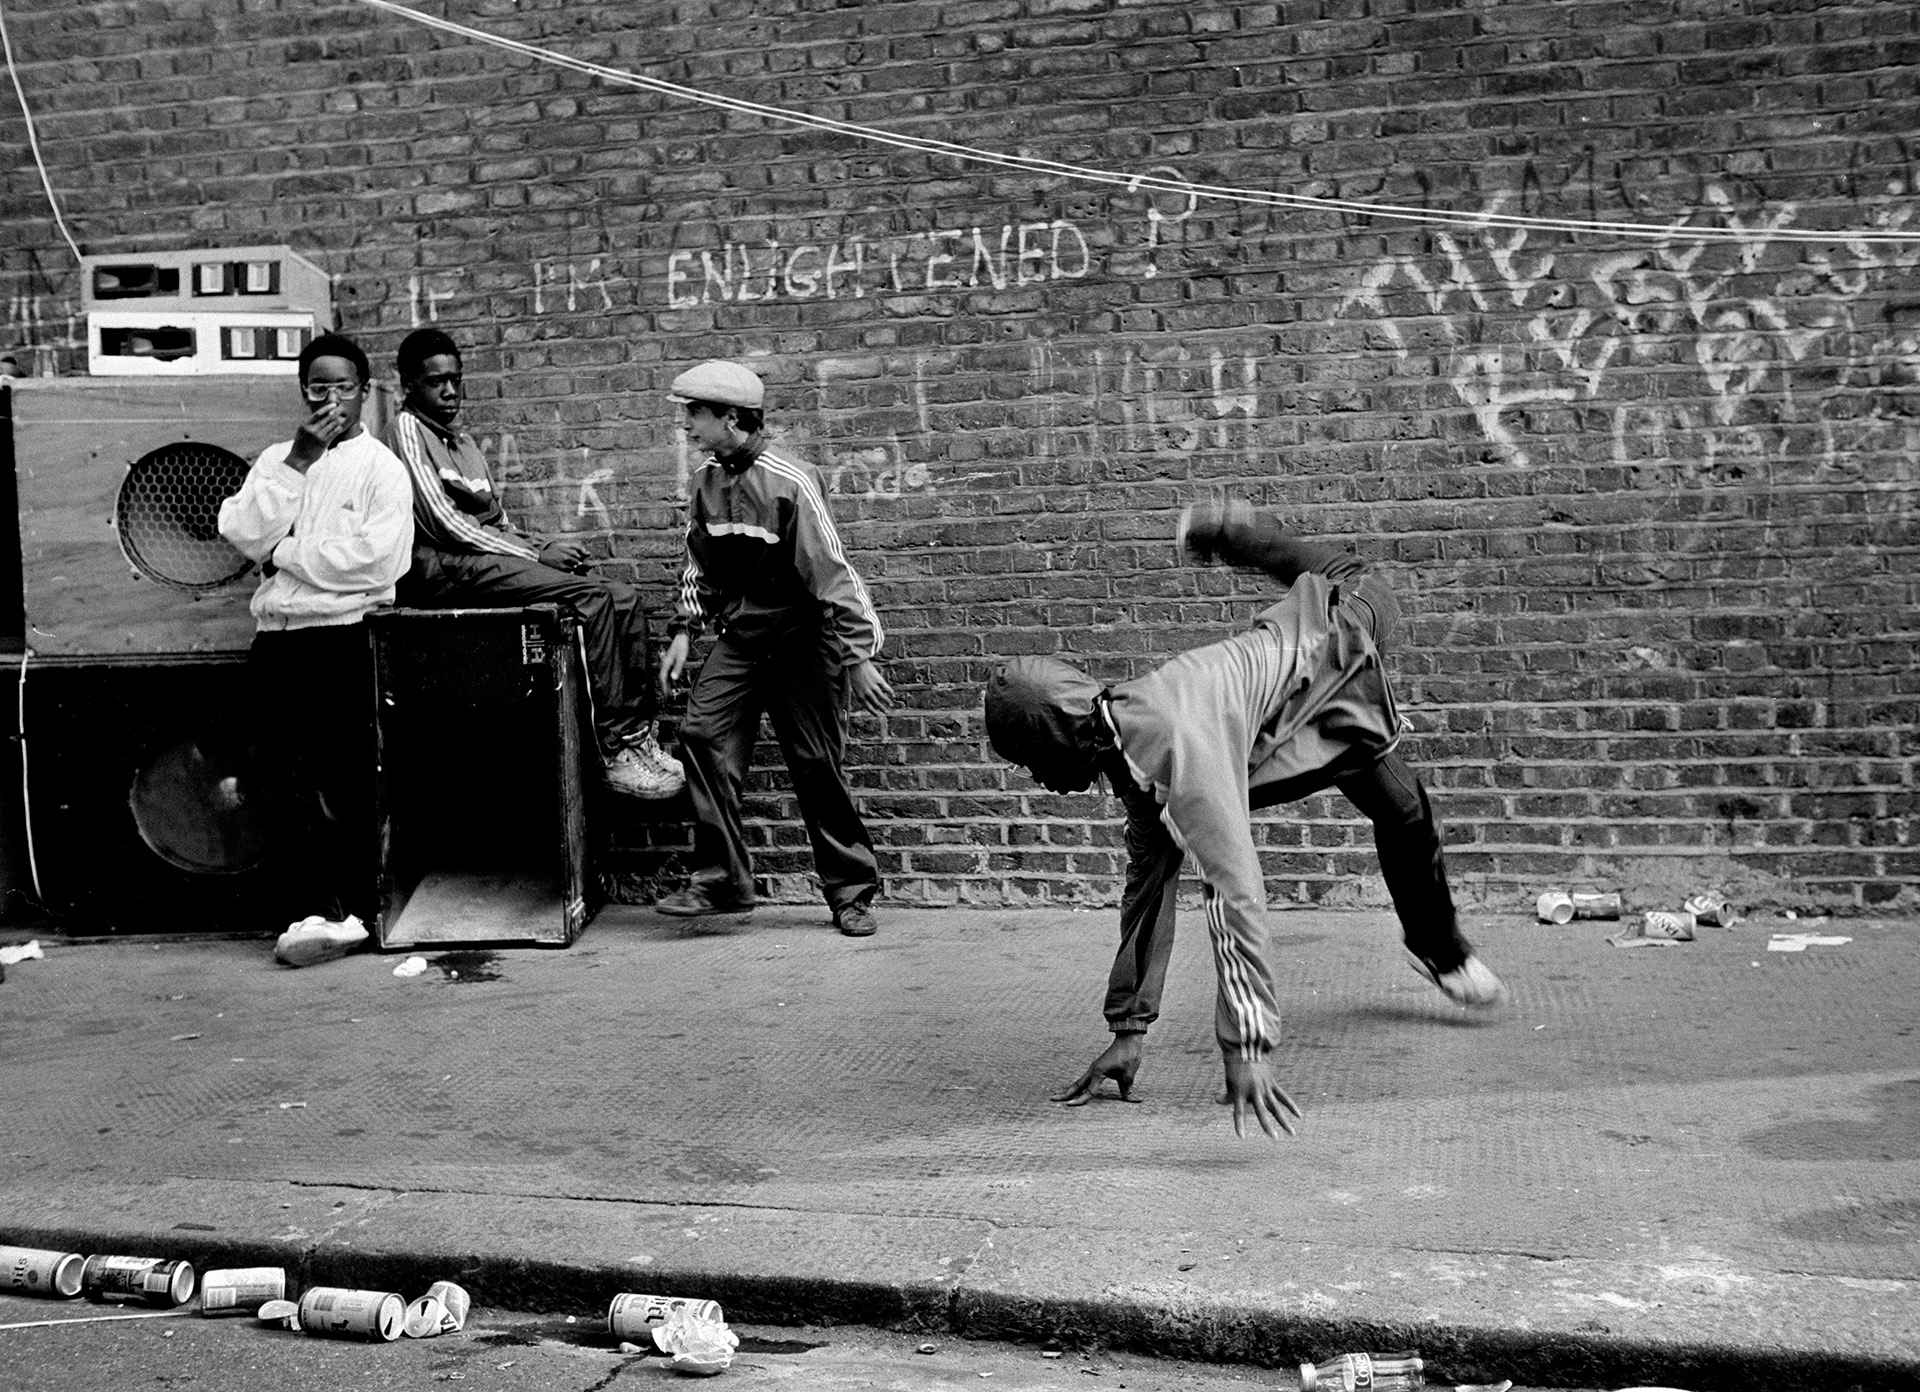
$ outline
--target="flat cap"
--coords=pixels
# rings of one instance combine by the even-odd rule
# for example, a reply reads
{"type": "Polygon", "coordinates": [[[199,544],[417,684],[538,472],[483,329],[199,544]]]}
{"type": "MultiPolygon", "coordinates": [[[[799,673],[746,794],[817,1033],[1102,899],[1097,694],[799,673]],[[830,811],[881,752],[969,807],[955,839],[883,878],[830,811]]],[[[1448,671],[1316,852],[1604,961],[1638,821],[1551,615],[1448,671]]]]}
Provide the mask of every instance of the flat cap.
{"type": "Polygon", "coordinates": [[[763,381],[753,371],[736,363],[720,360],[708,360],[682,373],[670,385],[670,397],[679,402],[696,401],[758,410],[762,408],[765,394],[763,381]]]}

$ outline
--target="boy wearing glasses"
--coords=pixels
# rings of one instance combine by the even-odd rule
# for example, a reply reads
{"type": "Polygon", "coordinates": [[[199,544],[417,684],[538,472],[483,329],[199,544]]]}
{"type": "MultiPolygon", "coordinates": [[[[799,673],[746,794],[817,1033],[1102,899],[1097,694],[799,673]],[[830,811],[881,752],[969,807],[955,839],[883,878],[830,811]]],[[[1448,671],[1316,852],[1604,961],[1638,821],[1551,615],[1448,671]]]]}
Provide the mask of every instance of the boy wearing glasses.
{"type": "Polygon", "coordinates": [[[393,602],[396,583],[408,567],[413,534],[411,489],[401,462],[359,425],[370,369],[360,346],[342,335],[315,337],[298,359],[299,383],[311,413],[290,441],[270,446],[259,455],[239,492],[221,504],[219,533],[263,570],[250,607],[258,628],[248,656],[255,744],[277,837],[310,910],[335,921],[351,914],[370,920],[375,907],[377,861],[374,818],[373,663],[364,618],[368,610],[393,602]]]}
{"type": "Polygon", "coordinates": [[[577,537],[532,538],[515,529],[497,495],[485,457],[473,438],[456,426],[463,401],[462,358],[456,343],[442,330],[428,328],[412,332],[400,345],[396,362],[405,393],[403,406],[383,436],[411,477],[415,527],[412,568],[400,588],[401,603],[419,607],[511,607],[540,603],[564,604],[581,618],[588,674],[605,785],[617,792],[649,800],[672,797],[686,784],[680,763],[659,748],[655,731],[646,612],[632,586],[584,572],[590,561],[587,545],[577,537]]]}
{"type": "Polygon", "coordinates": [[[710,623],[719,634],[693,685],[680,733],[696,821],[695,868],[689,886],[656,902],[657,911],[675,916],[742,915],[754,906],[754,881],[740,817],[740,797],[763,708],[782,747],[834,924],[846,936],[865,937],[876,931],[870,904],[880,885],[874,850],[842,772],[848,703],[876,713],[892,705],[893,692],[875,663],[883,633],[865,587],[840,544],[817,470],[770,446],[764,432],[764,388],[759,376],[739,364],[710,360],[683,373],[671,383],[670,397],[684,406],[687,438],[711,458],[690,479],[687,559],[669,647],[658,673],[663,691],[683,677],[693,635],[710,623]]]}

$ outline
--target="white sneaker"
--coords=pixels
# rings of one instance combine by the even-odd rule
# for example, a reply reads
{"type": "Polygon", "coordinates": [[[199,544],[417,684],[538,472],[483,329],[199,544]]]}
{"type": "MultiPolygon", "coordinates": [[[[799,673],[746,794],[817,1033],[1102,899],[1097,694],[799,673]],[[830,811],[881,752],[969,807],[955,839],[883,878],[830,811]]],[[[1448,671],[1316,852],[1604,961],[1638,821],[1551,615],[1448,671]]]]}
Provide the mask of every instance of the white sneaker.
{"type": "Polygon", "coordinates": [[[630,747],[672,779],[684,780],[684,768],[680,761],[666,752],[658,743],[656,726],[649,725],[641,736],[632,742],[630,747]]]}
{"type": "Polygon", "coordinates": [[[672,797],[685,787],[684,773],[676,764],[671,772],[646,757],[635,746],[625,746],[613,755],[603,758],[602,782],[616,792],[643,799],[662,799],[672,797]]]}
{"type": "Polygon", "coordinates": [[[1509,998],[1508,990],[1498,976],[1475,955],[1469,955],[1459,967],[1443,974],[1438,972],[1427,962],[1409,951],[1408,956],[1416,971],[1439,988],[1451,1000],[1467,1009],[1489,1009],[1505,1005],[1509,998]]]}

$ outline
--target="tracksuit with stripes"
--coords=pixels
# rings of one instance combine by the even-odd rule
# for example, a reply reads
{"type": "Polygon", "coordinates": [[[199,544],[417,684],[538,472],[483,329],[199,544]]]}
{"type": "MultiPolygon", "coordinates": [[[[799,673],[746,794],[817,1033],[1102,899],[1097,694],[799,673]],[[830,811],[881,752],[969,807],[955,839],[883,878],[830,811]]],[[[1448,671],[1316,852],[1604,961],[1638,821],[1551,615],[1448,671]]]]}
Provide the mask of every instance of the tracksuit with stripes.
{"type": "Polygon", "coordinates": [[[814,467],[772,448],[756,433],[739,452],[704,464],[691,479],[686,564],[671,632],[695,634],[709,624],[720,634],[694,682],[679,735],[696,822],[694,882],[719,902],[748,902],[754,897],[753,870],[741,821],[741,796],[763,710],[773,724],[806,826],[824,895],[833,913],[871,899],[880,888],[876,857],[844,776],[848,668],[878,656],[884,635],[866,587],[849,561],[830,515],[821,479],[814,467]]]}
{"type": "Polygon", "coordinates": [[[1198,869],[1217,974],[1216,1035],[1225,1055],[1263,1060],[1277,1044],[1278,1011],[1267,947],[1266,893],[1248,812],[1337,786],[1374,825],[1377,854],[1409,948],[1445,972],[1467,957],[1446,878],[1439,828],[1420,782],[1395,751],[1402,725],[1380,654],[1398,615],[1387,584],[1351,555],[1288,537],[1265,518],[1221,540],[1220,559],[1261,569],[1291,585],[1285,598],[1258,615],[1251,630],[1177,657],[1152,673],[1111,688],[1110,719],[1119,744],[1109,775],[1127,810],[1128,871],[1122,906],[1122,941],[1109,980],[1105,1014],[1114,1033],[1144,1031],[1157,1016],[1174,934],[1175,895],[1180,867],[1189,854],[1198,869]]]}

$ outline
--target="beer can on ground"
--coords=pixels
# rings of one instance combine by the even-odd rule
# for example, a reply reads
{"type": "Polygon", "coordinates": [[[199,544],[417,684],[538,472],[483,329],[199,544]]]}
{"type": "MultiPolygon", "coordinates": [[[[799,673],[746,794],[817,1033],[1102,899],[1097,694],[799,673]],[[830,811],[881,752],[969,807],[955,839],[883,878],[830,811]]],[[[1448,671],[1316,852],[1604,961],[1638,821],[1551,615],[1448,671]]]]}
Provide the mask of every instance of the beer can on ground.
{"type": "Polygon", "coordinates": [[[426,1294],[439,1302],[446,1312],[447,1320],[441,1332],[454,1332],[463,1328],[471,1308],[471,1298],[463,1288],[453,1282],[439,1281],[429,1286],[426,1294]]]}
{"type": "Polygon", "coordinates": [[[0,1290],[18,1291],[33,1295],[69,1298],[79,1295],[82,1285],[82,1270],[86,1259],[82,1254],[6,1246],[0,1246],[0,1290]]]}
{"type": "Polygon", "coordinates": [[[1414,1354],[1371,1355],[1364,1353],[1352,1353],[1324,1363],[1300,1365],[1302,1392],[1415,1392],[1423,1386],[1423,1360],[1414,1354]]]}
{"type": "Polygon", "coordinates": [[[1618,893],[1575,893],[1570,896],[1574,919],[1591,920],[1618,920],[1622,915],[1622,899],[1618,893]]]}
{"type": "Polygon", "coordinates": [[[1642,936],[1649,938],[1663,938],[1678,941],[1691,941],[1694,937],[1695,917],[1691,912],[1648,911],[1643,916],[1642,936]]]}
{"type": "Polygon", "coordinates": [[[194,1293],[196,1280],[193,1267],[188,1262],[133,1256],[97,1255],[87,1257],[82,1269],[82,1292],[92,1301],[137,1301],[160,1306],[177,1306],[189,1300],[194,1293]]]}
{"type": "Polygon", "coordinates": [[[389,1342],[399,1339],[404,1326],[406,1303],[395,1293],[315,1286],[303,1294],[297,1307],[301,1330],[309,1335],[361,1339],[378,1342],[389,1342]]]}
{"type": "Polygon", "coordinates": [[[200,1313],[204,1316],[231,1313],[255,1313],[268,1301],[284,1300],[286,1293],[286,1272],[280,1267],[246,1268],[211,1270],[204,1273],[200,1283],[200,1313]]]}
{"type": "Polygon", "coordinates": [[[634,1293],[622,1293],[614,1297],[608,1310],[607,1325],[609,1333],[615,1337],[629,1340],[647,1337],[652,1326],[663,1323],[674,1310],[684,1309],[697,1318],[723,1321],[722,1307],[713,1300],[634,1293]]]}
{"type": "Polygon", "coordinates": [[[1692,914],[1699,925],[1715,927],[1731,927],[1737,919],[1736,909],[1722,896],[1712,892],[1703,892],[1687,899],[1682,907],[1692,914]]]}
{"type": "Polygon", "coordinates": [[[1574,898],[1563,891],[1554,890],[1541,893],[1535,906],[1539,921],[1545,923],[1564,924],[1570,922],[1575,915],[1574,898]]]}

